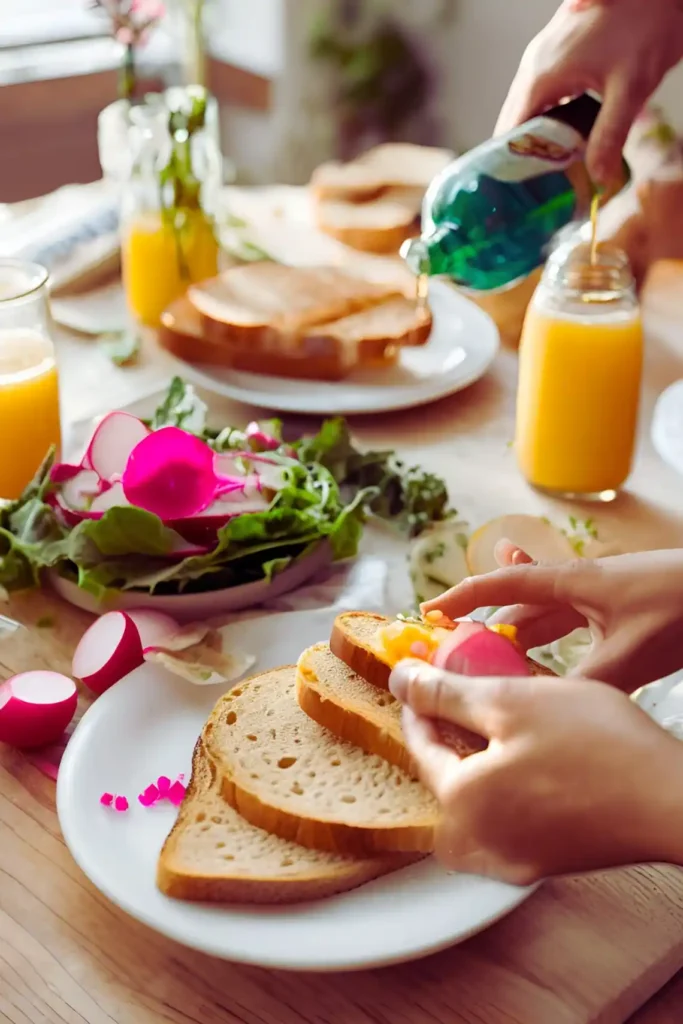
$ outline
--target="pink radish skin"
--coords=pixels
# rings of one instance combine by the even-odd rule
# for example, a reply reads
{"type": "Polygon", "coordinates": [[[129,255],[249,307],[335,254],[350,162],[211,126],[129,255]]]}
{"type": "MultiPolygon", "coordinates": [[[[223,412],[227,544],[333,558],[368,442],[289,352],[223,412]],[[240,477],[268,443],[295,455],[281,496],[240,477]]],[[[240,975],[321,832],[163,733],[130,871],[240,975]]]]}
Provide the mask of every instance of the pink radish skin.
{"type": "Polygon", "coordinates": [[[37,670],[22,673],[11,678],[0,686],[0,741],[22,749],[39,747],[56,742],[62,735],[74,716],[77,704],[77,689],[73,680],[56,672],[37,670]]]}
{"type": "Polygon", "coordinates": [[[457,643],[456,638],[441,645],[436,652],[432,660],[435,667],[457,674],[469,676],[527,676],[531,674],[525,657],[509,639],[484,627],[480,630],[470,633],[469,637],[457,643]]]}
{"type": "Polygon", "coordinates": [[[79,464],[58,463],[52,467],[50,474],[50,480],[54,483],[63,483],[68,481],[82,472],[84,467],[79,464]]]}
{"type": "Polygon", "coordinates": [[[92,470],[82,470],[76,475],[66,482],[65,482],[60,491],[60,499],[63,504],[75,511],[85,511],[92,500],[110,488],[109,482],[103,480],[92,470]]]}
{"type": "Polygon", "coordinates": [[[84,465],[96,471],[102,479],[108,480],[124,472],[129,457],[133,450],[149,433],[148,428],[136,417],[129,413],[118,411],[114,411],[103,418],[94,432],[83,460],[84,465]]]}
{"type": "Polygon", "coordinates": [[[142,609],[127,610],[126,615],[132,620],[137,630],[143,651],[148,648],[160,646],[162,641],[181,630],[179,623],[170,616],[153,610],[142,609]]]}
{"type": "Polygon", "coordinates": [[[107,613],[95,621],[82,637],[74,654],[72,666],[73,675],[94,692],[99,695],[140,666],[143,662],[142,645],[137,626],[131,617],[123,612],[118,611],[107,613]]]}

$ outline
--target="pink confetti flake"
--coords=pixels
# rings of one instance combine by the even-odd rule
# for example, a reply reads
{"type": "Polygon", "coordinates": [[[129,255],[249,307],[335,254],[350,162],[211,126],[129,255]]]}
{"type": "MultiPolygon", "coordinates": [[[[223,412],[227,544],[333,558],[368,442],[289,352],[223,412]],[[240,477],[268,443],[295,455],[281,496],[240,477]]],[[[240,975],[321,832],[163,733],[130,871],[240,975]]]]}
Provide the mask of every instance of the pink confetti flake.
{"type": "Polygon", "coordinates": [[[114,802],[114,795],[110,793],[104,792],[100,798],[100,805],[107,807],[111,807],[114,802]]]}
{"type": "Polygon", "coordinates": [[[185,796],[186,788],[180,781],[176,781],[169,789],[168,796],[169,801],[175,806],[180,806],[185,796]]]}
{"type": "Polygon", "coordinates": [[[160,794],[156,785],[151,784],[139,795],[138,799],[141,805],[145,807],[153,806],[160,798],[160,794]]]}
{"type": "Polygon", "coordinates": [[[184,781],[185,777],[185,775],[184,773],[180,773],[178,776],[178,781],[184,781]]]}
{"type": "Polygon", "coordinates": [[[157,786],[160,798],[162,799],[167,797],[171,788],[171,779],[165,776],[160,776],[157,781],[156,786],[157,786]]]}
{"type": "Polygon", "coordinates": [[[129,802],[125,796],[117,796],[114,801],[114,809],[118,812],[124,812],[128,811],[129,807],[129,802]]]}

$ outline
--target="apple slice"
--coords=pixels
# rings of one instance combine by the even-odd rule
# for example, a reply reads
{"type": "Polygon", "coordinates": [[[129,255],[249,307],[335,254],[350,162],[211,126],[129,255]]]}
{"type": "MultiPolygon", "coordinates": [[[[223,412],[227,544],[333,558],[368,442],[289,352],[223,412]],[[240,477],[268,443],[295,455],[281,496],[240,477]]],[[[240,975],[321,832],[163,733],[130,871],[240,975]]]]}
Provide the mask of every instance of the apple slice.
{"type": "Polygon", "coordinates": [[[73,680],[59,673],[45,670],[35,670],[16,675],[0,685],[0,741],[25,749],[43,746],[57,741],[72,720],[77,707],[77,689],[73,680]]]}
{"type": "Polygon", "coordinates": [[[143,422],[132,414],[120,411],[113,411],[103,418],[95,429],[83,460],[84,466],[93,470],[103,479],[110,481],[115,477],[122,474],[132,451],[150,432],[143,422]]]}
{"type": "Polygon", "coordinates": [[[132,618],[124,612],[116,611],[104,614],[92,624],[82,637],[74,653],[72,667],[73,674],[94,692],[99,695],[143,663],[143,650],[138,628],[132,618]]]}
{"type": "Polygon", "coordinates": [[[570,542],[560,530],[547,520],[534,516],[518,514],[505,516],[492,520],[474,532],[470,538],[466,554],[470,575],[484,575],[499,568],[495,555],[495,549],[498,542],[505,539],[510,541],[528,554],[534,560],[548,564],[557,564],[575,559],[576,554],[570,542]]]}

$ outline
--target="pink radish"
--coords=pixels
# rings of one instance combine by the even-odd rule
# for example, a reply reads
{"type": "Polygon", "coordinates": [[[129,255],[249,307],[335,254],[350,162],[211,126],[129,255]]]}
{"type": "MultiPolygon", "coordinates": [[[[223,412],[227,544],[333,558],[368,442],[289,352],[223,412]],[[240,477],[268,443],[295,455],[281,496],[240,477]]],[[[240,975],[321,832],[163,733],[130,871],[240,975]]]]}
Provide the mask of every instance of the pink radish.
{"type": "Polygon", "coordinates": [[[98,474],[91,470],[84,469],[63,484],[60,491],[61,502],[73,510],[86,510],[91,500],[99,495],[104,491],[109,489],[109,484],[101,479],[98,474]]]}
{"type": "Polygon", "coordinates": [[[527,676],[531,674],[525,657],[511,641],[500,634],[490,630],[481,624],[472,624],[483,626],[478,630],[470,633],[468,637],[457,642],[458,628],[452,641],[447,641],[438,648],[432,660],[435,667],[461,675],[476,676],[527,676]]]}
{"type": "Polygon", "coordinates": [[[154,610],[144,609],[127,610],[126,615],[132,620],[137,630],[143,650],[147,648],[159,646],[164,640],[180,631],[181,627],[171,616],[154,610]]]}
{"type": "Polygon", "coordinates": [[[137,444],[146,438],[150,432],[141,420],[129,413],[115,410],[103,418],[94,432],[83,460],[83,465],[96,471],[101,478],[108,480],[123,473],[130,455],[137,444]]]}
{"type": "Polygon", "coordinates": [[[91,517],[99,517],[106,511],[115,507],[129,506],[130,503],[125,496],[121,482],[115,482],[92,501],[90,508],[91,517]]]}
{"type": "Polygon", "coordinates": [[[107,613],[94,622],[82,637],[75,651],[72,666],[73,674],[94,692],[99,695],[143,663],[142,645],[137,627],[132,618],[123,612],[116,611],[107,613]]]}
{"type": "Polygon", "coordinates": [[[35,670],[16,675],[0,685],[0,741],[22,748],[29,748],[43,746],[58,741],[75,714],[77,703],[77,689],[74,681],[59,673],[43,670],[35,670]]]}
{"type": "Polygon", "coordinates": [[[59,484],[70,480],[82,472],[84,467],[80,464],[58,463],[51,468],[50,477],[51,482],[59,484]]]}

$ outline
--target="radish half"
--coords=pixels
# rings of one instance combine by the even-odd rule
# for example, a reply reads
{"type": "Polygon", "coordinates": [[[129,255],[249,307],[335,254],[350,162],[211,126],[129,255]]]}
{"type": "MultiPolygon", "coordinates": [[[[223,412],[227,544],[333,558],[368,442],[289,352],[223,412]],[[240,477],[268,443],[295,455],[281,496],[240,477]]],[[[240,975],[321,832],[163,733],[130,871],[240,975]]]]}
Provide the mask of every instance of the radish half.
{"type": "Polygon", "coordinates": [[[101,478],[108,480],[124,472],[129,457],[133,450],[150,432],[143,422],[132,414],[120,411],[114,411],[104,417],[98,425],[91,439],[83,461],[85,466],[94,470],[101,478]]]}
{"type": "Polygon", "coordinates": [[[466,631],[467,635],[458,642],[457,638],[461,628],[456,629],[452,640],[447,641],[439,647],[432,660],[435,667],[457,674],[471,676],[527,676],[531,674],[526,658],[510,640],[478,623],[471,623],[480,629],[466,631]]]}
{"type": "Polygon", "coordinates": [[[22,748],[40,747],[57,741],[72,720],[77,707],[77,689],[74,681],[59,673],[42,670],[36,670],[15,675],[0,686],[0,741],[22,748]]]}
{"type": "Polygon", "coordinates": [[[75,651],[72,666],[73,674],[94,692],[99,695],[143,663],[143,648],[137,626],[132,618],[124,612],[117,611],[107,613],[94,622],[81,639],[75,651]]]}
{"type": "Polygon", "coordinates": [[[181,628],[177,621],[170,616],[158,611],[146,609],[132,609],[125,613],[133,622],[138,632],[142,649],[159,646],[165,640],[179,632],[181,628]]]}

